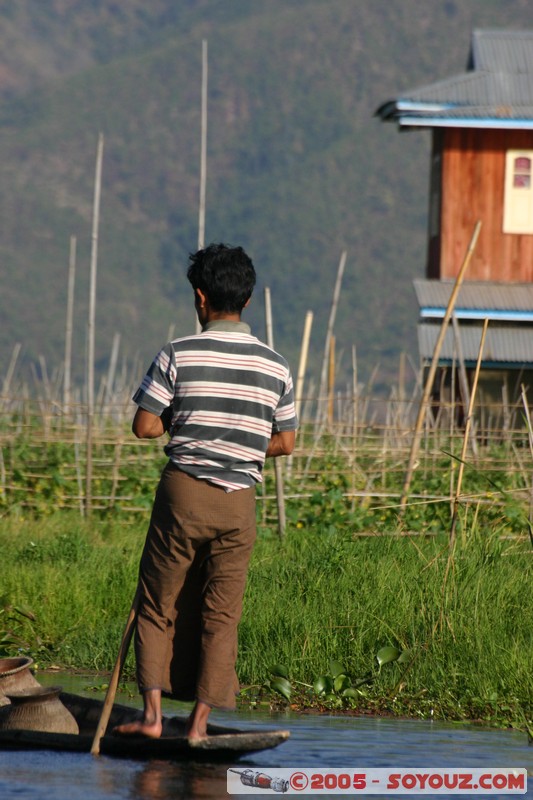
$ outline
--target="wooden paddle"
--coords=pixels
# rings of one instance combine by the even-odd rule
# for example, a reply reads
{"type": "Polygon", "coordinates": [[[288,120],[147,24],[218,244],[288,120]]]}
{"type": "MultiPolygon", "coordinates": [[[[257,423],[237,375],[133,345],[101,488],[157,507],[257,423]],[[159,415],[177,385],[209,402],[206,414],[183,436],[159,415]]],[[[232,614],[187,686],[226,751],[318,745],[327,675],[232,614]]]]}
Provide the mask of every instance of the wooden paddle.
{"type": "Polygon", "coordinates": [[[91,747],[91,754],[95,755],[99,755],[100,751],[100,742],[105,734],[114,702],[122,669],[127,655],[128,650],[134,630],[139,603],[139,587],[137,587],[123,635],[119,651],[110,680],[102,710],[91,747]]]}

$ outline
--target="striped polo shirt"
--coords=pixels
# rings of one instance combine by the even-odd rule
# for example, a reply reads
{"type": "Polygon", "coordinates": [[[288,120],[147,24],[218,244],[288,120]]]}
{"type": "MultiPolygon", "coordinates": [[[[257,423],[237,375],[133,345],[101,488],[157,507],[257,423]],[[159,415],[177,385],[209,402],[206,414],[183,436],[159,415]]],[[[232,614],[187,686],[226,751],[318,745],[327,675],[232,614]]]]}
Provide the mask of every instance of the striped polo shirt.
{"type": "Polygon", "coordinates": [[[247,323],[222,320],[208,323],[201,333],[174,340],[161,349],[133,397],[138,406],[158,416],[172,406],[172,420],[165,452],[177,467],[188,474],[231,491],[249,487],[261,481],[266,449],[273,432],[291,431],[297,428],[291,373],[286,360],[251,334],[247,323]]]}

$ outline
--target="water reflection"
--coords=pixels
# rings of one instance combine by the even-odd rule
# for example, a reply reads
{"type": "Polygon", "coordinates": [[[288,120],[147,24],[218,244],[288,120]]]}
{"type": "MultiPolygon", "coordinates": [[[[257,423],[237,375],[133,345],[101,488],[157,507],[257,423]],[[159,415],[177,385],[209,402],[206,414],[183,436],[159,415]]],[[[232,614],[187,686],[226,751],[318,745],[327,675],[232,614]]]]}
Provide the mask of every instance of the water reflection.
{"type": "Polygon", "coordinates": [[[197,800],[210,800],[217,798],[227,797],[226,786],[226,768],[219,765],[206,766],[181,765],[160,761],[153,761],[137,773],[131,787],[131,800],[170,800],[170,798],[193,798],[197,800]]]}
{"type": "Polygon", "coordinates": [[[143,763],[112,759],[104,757],[95,758],[89,755],[48,753],[38,751],[24,754],[0,752],[0,799],[5,800],[182,800],[211,800],[228,797],[226,790],[226,767],[220,765],[204,766],[158,761],[143,763]]]}

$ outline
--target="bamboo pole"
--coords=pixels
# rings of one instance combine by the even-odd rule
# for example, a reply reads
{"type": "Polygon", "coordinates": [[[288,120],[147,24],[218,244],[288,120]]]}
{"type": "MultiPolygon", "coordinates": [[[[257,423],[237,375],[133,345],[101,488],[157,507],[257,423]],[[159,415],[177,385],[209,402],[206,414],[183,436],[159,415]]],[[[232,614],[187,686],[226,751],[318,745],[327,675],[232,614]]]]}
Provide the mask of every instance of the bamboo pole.
{"type": "Polygon", "coordinates": [[[50,382],[48,375],[46,360],[43,354],[38,355],[39,368],[40,366],[41,382],[43,387],[45,404],[44,405],[45,409],[49,409],[51,404],[52,398],[52,394],[50,382]]]}
{"type": "Polygon", "coordinates": [[[455,313],[452,313],[452,317],[451,319],[453,328],[455,345],[456,349],[459,372],[459,385],[462,401],[465,407],[468,408],[470,403],[470,394],[468,385],[467,376],[464,360],[462,346],[459,323],[455,313]]]}
{"type": "Polygon", "coordinates": [[[304,382],[308,356],[310,336],[313,322],[313,311],[307,311],[302,339],[295,395],[295,402],[296,416],[300,419],[302,403],[304,382]]]}
{"type": "Polygon", "coordinates": [[[73,316],[76,258],[77,240],[75,236],[71,236],[70,241],[69,261],[67,291],[67,305],[66,318],[65,341],[64,368],[63,403],[63,413],[67,414],[70,407],[71,399],[71,375],[72,351],[73,316]]]}
{"type": "Polygon", "coordinates": [[[333,425],[334,415],[334,394],[335,372],[335,346],[336,342],[334,334],[330,339],[329,371],[328,374],[328,422],[331,427],[333,425]]]}
{"type": "Polygon", "coordinates": [[[326,391],[328,378],[328,367],[330,356],[330,342],[333,332],[343,276],[347,257],[347,252],[343,251],[340,258],[329,319],[327,329],[322,366],[318,400],[318,419],[319,423],[326,415],[327,405],[326,391]]]}
{"type": "Polygon", "coordinates": [[[113,509],[115,505],[118,486],[119,484],[121,459],[123,446],[122,436],[115,444],[115,450],[112,473],[112,478],[111,491],[109,497],[109,509],[113,509]]]}
{"type": "MultiPolygon", "coordinates": [[[[355,492],[356,482],[356,462],[358,431],[358,405],[359,401],[358,394],[358,377],[357,356],[356,345],[353,343],[351,352],[352,366],[352,417],[351,421],[352,429],[352,448],[351,452],[352,478],[352,491],[355,492]]],[[[351,509],[353,514],[355,510],[355,497],[353,497],[351,509]]]]}
{"type": "Polygon", "coordinates": [[[2,493],[6,494],[7,484],[7,475],[2,447],[0,445],[0,486],[2,493]]]}
{"type": "Polygon", "coordinates": [[[410,454],[400,501],[400,515],[405,511],[406,503],[419,446],[422,427],[426,412],[429,397],[433,384],[438,366],[439,359],[446,332],[454,309],[458,294],[477,242],[482,221],[477,220],[472,237],[451,293],[434,350],[431,364],[420,403],[411,446],[410,454]]]}
{"type": "MultiPolygon", "coordinates": [[[[300,355],[295,392],[295,410],[296,416],[299,422],[299,430],[301,430],[301,414],[304,382],[308,356],[309,344],[313,318],[313,311],[307,311],[304,326],[300,351],[300,355]]],[[[287,457],[287,476],[290,477],[292,473],[293,461],[293,453],[287,457]]]]}
{"type": "Polygon", "coordinates": [[[467,447],[475,400],[485,341],[489,320],[485,319],[482,331],[478,356],[470,398],[461,453],[459,464],[456,489],[454,499],[452,521],[450,532],[450,545],[454,545],[459,501],[461,489],[467,447]]]}
{"type": "Polygon", "coordinates": [[[270,287],[265,287],[264,291],[265,313],[265,326],[266,342],[268,346],[272,348],[274,347],[272,313],[270,287]]]}
{"type": "MultiPolygon", "coordinates": [[[[533,428],[527,398],[526,388],[522,382],[521,387],[521,398],[524,410],[524,413],[527,427],[529,447],[531,455],[533,456],[533,428]]],[[[530,491],[530,496],[528,522],[528,528],[531,544],[533,547],[533,482],[530,491]]]]}
{"type": "Polygon", "coordinates": [[[86,467],[86,482],[85,505],[86,516],[90,516],[92,503],[92,451],[94,404],[94,381],[95,335],[96,285],[98,251],[98,237],[101,183],[104,138],[101,132],[98,139],[95,175],[91,248],[90,275],[90,285],[88,331],[87,385],[86,467]]]}
{"type": "Polygon", "coordinates": [[[200,187],[199,210],[198,243],[198,249],[203,249],[205,245],[205,221],[206,199],[206,174],[207,128],[207,93],[208,71],[208,45],[206,40],[202,40],[202,71],[201,94],[201,147],[200,170],[200,187]]]}
{"type": "Polygon", "coordinates": [[[129,647],[135,628],[139,603],[140,590],[138,586],[136,591],[125,627],[116,661],[111,676],[106,695],[90,750],[91,754],[97,756],[100,752],[100,747],[101,741],[106,732],[108,723],[110,718],[121,674],[127,655],[129,647]]]}
{"type": "MultiPolygon", "coordinates": [[[[208,76],[208,49],[207,40],[202,40],[202,68],[201,91],[201,103],[200,172],[199,209],[198,234],[198,250],[205,248],[205,225],[206,203],[207,148],[207,98],[208,76]]],[[[195,330],[197,334],[201,332],[201,325],[196,317],[195,324],[195,330]]]]}
{"type": "MultiPolygon", "coordinates": [[[[459,383],[462,400],[464,407],[468,409],[470,402],[470,395],[462,348],[459,324],[455,314],[452,314],[452,322],[457,352],[457,356],[459,367],[459,383]]],[[[472,451],[475,457],[477,457],[478,449],[474,430],[471,428],[470,435],[472,451]]]]}
{"type": "MultiPolygon", "coordinates": [[[[286,525],[285,500],[284,496],[282,464],[280,458],[274,458],[274,463],[278,520],[278,531],[280,538],[284,537],[286,525]]],[[[269,347],[274,348],[270,289],[266,286],[264,291],[265,305],[266,335],[267,343],[269,347]]]]}
{"type": "Polygon", "coordinates": [[[112,348],[106,381],[105,386],[105,393],[103,403],[104,414],[110,414],[110,409],[112,402],[113,388],[115,381],[116,370],[121,337],[119,332],[115,332],[113,339],[112,348]]]}
{"type": "Polygon", "coordinates": [[[406,356],[404,350],[400,354],[398,377],[398,397],[399,415],[397,415],[397,423],[398,427],[403,426],[403,422],[405,411],[406,391],[405,393],[406,373],[406,356]]]}
{"type": "MultiPolygon", "coordinates": [[[[448,434],[448,439],[450,443],[454,443],[454,428],[456,408],[455,404],[456,392],[456,376],[457,372],[456,368],[457,356],[455,342],[454,343],[452,354],[452,362],[450,366],[450,394],[448,406],[448,423],[449,427],[448,434]]],[[[452,512],[453,504],[453,497],[454,475],[456,467],[456,462],[452,459],[450,466],[449,482],[450,488],[450,513],[452,512]]],[[[444,421],[446,421],[446,415],[444,415],[444,421]]],[[[438,405],[443,405],[440,401],[438,405]]]]}
{"type": "Polygon", "coordinates": [[[14,346],[7,371],[3,381],[3,387],[2,389],[5,401],[7,401],[8,395],[15,370],[17,361],[19,357],[22,345],[18,341],[14,346]]]}

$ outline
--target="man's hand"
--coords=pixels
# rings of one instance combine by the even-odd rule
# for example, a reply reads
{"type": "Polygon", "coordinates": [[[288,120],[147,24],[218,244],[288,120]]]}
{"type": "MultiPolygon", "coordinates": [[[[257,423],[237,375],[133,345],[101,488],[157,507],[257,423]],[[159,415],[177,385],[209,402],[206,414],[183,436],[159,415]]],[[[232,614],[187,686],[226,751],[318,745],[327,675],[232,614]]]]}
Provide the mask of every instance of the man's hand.
{"type": "Polygon", "coordinates": [[[132,423],[132,430],[136,437],[142,439],[150,439],[159,437],[164,434],[167,428],[165,426],[165,411],[162,417],[158,416],[139,407],[138,407],[132,423]]]}
{"type": "Polygon", "coordinates": [[[295,443],[296,431],[283,431],[272,434],[266,453],[266,457],[275,457],[285,455],[290,455],[293,451],[295,443]]]}

